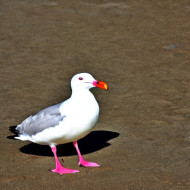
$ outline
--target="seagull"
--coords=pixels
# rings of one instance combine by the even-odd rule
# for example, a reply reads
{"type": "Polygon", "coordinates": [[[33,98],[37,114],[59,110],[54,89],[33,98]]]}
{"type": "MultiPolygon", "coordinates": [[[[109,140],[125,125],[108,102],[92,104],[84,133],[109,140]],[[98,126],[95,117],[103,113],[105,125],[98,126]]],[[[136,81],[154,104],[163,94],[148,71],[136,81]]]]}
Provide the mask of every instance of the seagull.
{"type": "Polygon", "coordinates": [[[79,172],[79,170],[64,168],[59,161],[56,151],[56,145],[72,142],[77,152],[79,157],[79,161],[78,165],[86,167],[99,167],[100,165],[96,163],[87,161],[83,158],[81,154],[78,146],[77,141],[82,138],[89,134],[97,122],[99,115],[99,106],[94,96],[90,91],[91,88],[96,87],[106,90],[108,90],[108,86],[105,82],[101,81],[95,80],[91,74],[87,73],[80,73],[73,76],[71,80],[71,86],[72,92],[70,98],[66,100],[61,103],[48,107],[40,111],[34,115],[32,115],[25,119],[21,124],[17,125],[16,129],[18,132],[18,137],[14,138],[24,141],[30,141],[42,145],[49,145],[54,155],[56,168],[50,171],[55,173],[59,173],[60,175],[68,173],[75,173],[79,172]]]}

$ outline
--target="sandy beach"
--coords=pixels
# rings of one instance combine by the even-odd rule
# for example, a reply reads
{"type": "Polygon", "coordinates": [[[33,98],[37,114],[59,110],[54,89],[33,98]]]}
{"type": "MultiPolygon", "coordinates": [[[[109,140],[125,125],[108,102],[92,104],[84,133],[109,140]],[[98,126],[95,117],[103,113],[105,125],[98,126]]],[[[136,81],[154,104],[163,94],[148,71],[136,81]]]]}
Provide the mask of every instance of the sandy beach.
{"type": "Polygon", "coordinates": [[[89,190],[183,190],[190,189],[190,31],[190,2],[186,0],[177,1],[171,0],[149,1],[129,0],[123,1],[93,0],[24,0],[4,1],[0,0],[0,131],[0,189],[20,190],[25,189],[63,189],[72,190],[76,189],[89,190]],[[14,140],[10,127],[18,125],[27,117],[46,107],[61,102],[70,96],[70,80],[73,75],[82,72],[89,72],[98,80],[106,81],[110,89],[106,91],[97,88],[91,89],[100,105],[100,116],[99,121],[93,131],[86,137],[78,141],[81,151],[85,159],[99,163],[102,167],[96,168],[86,168],[78,166],[78,156],[72,144],[58,145],[58,155],[61,162],[66,168],[80,169],[80,173],[64,175],[56,174],[48,171],[55,168],[53,155],[49,146],[41,146],[25,141],[14,140]]]}

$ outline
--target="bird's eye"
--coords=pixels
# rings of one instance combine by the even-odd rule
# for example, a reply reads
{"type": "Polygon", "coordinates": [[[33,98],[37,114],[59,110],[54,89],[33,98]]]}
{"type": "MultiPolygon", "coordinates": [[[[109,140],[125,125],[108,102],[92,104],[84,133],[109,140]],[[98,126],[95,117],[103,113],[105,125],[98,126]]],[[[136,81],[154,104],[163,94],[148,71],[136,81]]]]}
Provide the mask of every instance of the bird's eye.
{"type": "Polygon", "coordinates": [[[79,80],[83,80],[83,78],[81,77],[79,77],[79,80]]]}

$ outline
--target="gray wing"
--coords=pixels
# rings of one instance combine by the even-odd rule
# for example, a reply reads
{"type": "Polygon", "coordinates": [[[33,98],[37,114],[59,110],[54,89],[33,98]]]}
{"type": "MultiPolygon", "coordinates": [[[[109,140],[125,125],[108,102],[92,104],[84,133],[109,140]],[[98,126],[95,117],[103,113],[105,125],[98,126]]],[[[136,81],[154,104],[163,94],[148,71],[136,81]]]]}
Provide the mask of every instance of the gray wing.
{"type": "Polygon", "coordinates": [[[32,136],[48,128],[53,127],[59,124],[59,122],[63,120],[66,116],[62,116],[59,110],[61,103],[49,107],[42,110],[36,114],[34,115],[32,115],[24,120],[20,125],[18,125],[16,129],[19,131],[19,134],[32,136]]]}

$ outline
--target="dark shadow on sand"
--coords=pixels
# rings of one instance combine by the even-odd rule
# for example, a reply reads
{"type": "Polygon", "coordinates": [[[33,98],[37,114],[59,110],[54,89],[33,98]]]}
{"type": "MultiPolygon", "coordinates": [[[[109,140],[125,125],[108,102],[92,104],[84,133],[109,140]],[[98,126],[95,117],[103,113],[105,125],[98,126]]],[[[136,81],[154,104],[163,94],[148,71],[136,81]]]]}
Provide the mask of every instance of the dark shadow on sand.
{"type": "MultiPolygon", "coordinates": [[[[102,130],[103,131],[93,131],[88,135],[82,139],[79,140],[78,143],[80,150],[83,155],[97,151],[111,145],[111,144],[106,141],[108,141],[119,136],[119,133],[110,131],[106,131],[102,130]]],[[[49,156],[53,157],[53,155],[49,146],[45,145],[39,145],[34,143],[30,143],[30,144],[24,146],[20,148],[20,151],[24,153],[29,154],[41,156],[49,156]]],[[[66,156],[77,155],[77,153],[72,143],[66,143],[68,144],[58,145],[57,148],[57,155],[60,156],[66,156]]],[[[10,131],[16,134],[15,127],[10,127],[10,131]]],[[[13,139],[18,135],[14,135],[13,136],[9,136],[6,138],[13,139]]]]}

